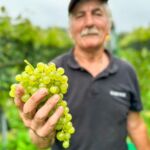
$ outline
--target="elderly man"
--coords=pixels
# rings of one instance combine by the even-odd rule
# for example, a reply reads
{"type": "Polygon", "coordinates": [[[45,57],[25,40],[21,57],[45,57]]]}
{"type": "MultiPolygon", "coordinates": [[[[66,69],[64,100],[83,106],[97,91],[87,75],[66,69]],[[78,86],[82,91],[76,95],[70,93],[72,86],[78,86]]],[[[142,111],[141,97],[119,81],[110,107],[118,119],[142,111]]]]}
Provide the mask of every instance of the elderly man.
{"type": "MultiPolygon", "coordinates": [[[[69,6],[70,32],[75,46],[70,52],[58,57],[53,61],[59,66],[64,67],[69,79],[69,91],[65,96],[73,116],[73,121],[76,131],[71,140],[69,150],[127,150],[126,137],[129,135],[135,144],[138,150],[150,150],[150,144],[145,125],[139,113],[142,109],[142,107],[137,79],[134,71],[129,64],[112,56],[113,55],[104,48],[105,43],[110,32],[111,23],[110,22],[107,0],[71,0],[69,6]]],[[[60,106],[52,116],[48,117],[49,112],[52,110],[58,101],[59,97],[58,95],[51,97],[38,111],[36,106],[40,103],[41,99],[47,95],[47,91],[45,89],[41,89],[38,91],[24,104],[20,101],[23,91],[22,86],[18,86],[16,94],[15,102],[19,109],[21,117],[24,123],[29,129],[32,141],[40,148],[45,148],[53,145],[53,150],[62,150],[61,144],[56,140],[55,142],[55,132],[54,128],[56,124],[63,112],[63,108],[60,106]]]]}

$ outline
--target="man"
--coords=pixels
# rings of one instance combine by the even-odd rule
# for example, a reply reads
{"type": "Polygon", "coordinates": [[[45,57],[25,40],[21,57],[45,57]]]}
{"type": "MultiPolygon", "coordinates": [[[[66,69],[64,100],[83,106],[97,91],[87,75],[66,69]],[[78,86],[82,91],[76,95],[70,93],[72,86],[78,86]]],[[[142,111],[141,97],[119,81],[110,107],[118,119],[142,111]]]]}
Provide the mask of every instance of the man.
{"type": "MultiPolygon", "coordinates": [[[[142,105],[140,99],[139,89],[135,72],[129,64],[114,57],[104,48],[105,43],[109,34],[111,25],[109,17],[107,0],[71,0],[69,6],[70,30],[71,35],[74,41],[75,45],[71,52],[58,57],[53,61],[59,66],[64,67],[69,79],[69,90],[65,97],[68,103],[73,119],[73,124],[76,130],[75,134],[72,136],[69,150],[127,150],[126,139],[127,135],[129,135],[135,144],[138,150],[150,150],[150,144],[145,125],[139,113],[142,109],[142,105]]],[[[55,133],[54,128],[61,115],[63,114],[63,108],[60,106],[52,116],[48,117],[49,112],[52,110],[58,101],[59,96],[55,95],[48,100],[45,105],[38,110],[36,110],[38,105],[43,97],[47,95],[46,89],[41,89],[38,91],[24,104],[20,100],[23,93],[23,88],[20,86],[17,87],[15,102],[19,109],[21,117],[24,123],[29,129],[32,141],[40,148],[45,148],[53,145],[53,150],[62,150],[61,144],[56,140],[55,142],[55,133]]]]}

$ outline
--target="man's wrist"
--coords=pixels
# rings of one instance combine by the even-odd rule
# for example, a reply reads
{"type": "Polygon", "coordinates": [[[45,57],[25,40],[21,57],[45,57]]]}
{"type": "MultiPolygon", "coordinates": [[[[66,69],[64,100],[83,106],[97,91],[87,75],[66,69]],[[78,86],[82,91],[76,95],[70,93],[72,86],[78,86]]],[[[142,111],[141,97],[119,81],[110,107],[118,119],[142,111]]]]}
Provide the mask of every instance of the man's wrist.
{"type": "Polygon", "coordinates": [[[50,135],[46,137],[40,137],[39,134],[38,136],[36,132],[31,129],[30,128],[29,133],[33,143],[40,149],[38,150],[44,150],[51,147],[54,143],[55,137],[54,139],[54,135],[51,135],[50,137],[50,135]]]}

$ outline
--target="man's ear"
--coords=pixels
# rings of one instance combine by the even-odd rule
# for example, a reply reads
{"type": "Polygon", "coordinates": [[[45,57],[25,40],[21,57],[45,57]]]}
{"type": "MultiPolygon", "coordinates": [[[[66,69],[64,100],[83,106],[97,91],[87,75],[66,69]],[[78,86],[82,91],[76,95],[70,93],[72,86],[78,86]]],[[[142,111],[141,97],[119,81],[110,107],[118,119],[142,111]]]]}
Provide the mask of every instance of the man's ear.
{"type": "Polygon", "coordinates": [[[68,34],[73,43],[74,43],[74,41],[71,30],[70,25],[68,28],[68,34]]]}
{"type": "Polygon", "coordinates": [[[68,33],[69,36],[72,40],[72,34],[69,26],[68,33]]]}

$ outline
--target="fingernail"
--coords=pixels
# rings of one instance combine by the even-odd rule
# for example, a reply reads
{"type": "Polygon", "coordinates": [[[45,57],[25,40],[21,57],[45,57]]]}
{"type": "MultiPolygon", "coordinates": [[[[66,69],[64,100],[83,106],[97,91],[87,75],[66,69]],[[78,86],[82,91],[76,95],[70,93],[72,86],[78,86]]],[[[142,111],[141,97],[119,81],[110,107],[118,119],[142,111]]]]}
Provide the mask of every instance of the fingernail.
{"type": "Polygon", "coordinates": [[[59,110],[60,109],[64,110],[64,107],[63,106],[59,106],[59,110]]]}
{"type": "Polygon", "coordinates": [[[48,92],[46,88],[41,88],[39,92],[42,94],[47,94],[48,92]]]}
{"type": "Polygon", "coordinates": [[[64,110],[63,106],[59,106],[59,110],[63,112],[64,112],[64,110]]]}
{"type": "Polygon", "coordinates": [[[59,100],[60,98],[61,97],[57,94],[56,94],[52,97],[55,99],[59,100]]]}

